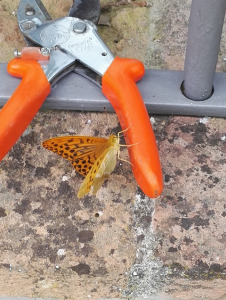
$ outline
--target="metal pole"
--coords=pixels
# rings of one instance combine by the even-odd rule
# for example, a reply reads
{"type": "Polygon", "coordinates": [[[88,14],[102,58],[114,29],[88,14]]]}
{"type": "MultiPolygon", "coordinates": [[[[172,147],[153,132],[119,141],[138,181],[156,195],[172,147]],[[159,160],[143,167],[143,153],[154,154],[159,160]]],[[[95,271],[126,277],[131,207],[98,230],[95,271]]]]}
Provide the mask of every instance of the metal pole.
{"type": "Polygon", "coordinates": [[[185,70],[184,93],[187,98],[194,100],[207,100],[212,94],[214,76],[217,62],[224,19],[226,6],[226,0],[192,0],[188,33],[188,38],[186,51],[184,72],[185,70]]]}

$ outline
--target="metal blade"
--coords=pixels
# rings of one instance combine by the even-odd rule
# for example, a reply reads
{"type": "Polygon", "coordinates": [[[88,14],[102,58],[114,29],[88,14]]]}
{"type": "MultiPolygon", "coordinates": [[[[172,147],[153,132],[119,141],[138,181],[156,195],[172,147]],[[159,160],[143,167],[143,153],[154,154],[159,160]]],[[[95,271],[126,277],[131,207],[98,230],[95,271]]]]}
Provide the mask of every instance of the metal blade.
{"type": "MultiPolygon", "coordinates": [[[[41,0],[21,0],[18,7],[17,16],[19,25],[24,20],[36,18],[40,19],[42,23],[43,22],[52,20],[41,0]]],[[[85,19],[94,22],[92,23],[97,23],[99,19],[100,13],[100,4],[99,0],[74,0],[71,8],[69,12],[69,17],[76,17],[81,19],[85,19]]],[[[87,78],[101,87],[101,77],[99,76],[89,68],[85,66],[78,62],[74,66],[70,66],[70,68],[67,68],[65,72],[56,77],[55,81],[67,73],[73,71],[77,73],[82,76],[87,78]]],[[[39,45],[24,35],[23,36],[27,46],[35,47],[39,45]]]]}
{"type": "MultiPolygon", "coordinates": [[[[68,16],[73,17],[79,18],[83,20],[88,20],[94,23],[95,24],[97,24],[99,20],[101,7],[100,5],[100,1],[98,0],[74,0],[71,8],[70,9],[68,16]]],[[[94,72],[89,68],[78,62],[75,69],[74,68],[74,72],[88,79],[97,85],[101,88],[101,77],[94,72]]]]}
{"type": "Polygon", "coordinates": [[[70,9],[68,16],[73,17],[79,18],[83,20],[88,20],[94,23],[95,24],[97,24],[100,16],[100,1],[98,0],[74,0],[71,8],[70,9]]]}
{"type": "Polygon", "coordinates": [[[73,71],[78,74],[88,79],[94,83],[100,88],[102,87],[102,77],[90,69],[88,68],[84,65],[79,62],[77,62],[77,64],[74,69],[73,71]]]}
{"type": "Polygon", "coordinates": [[[42,22],[44,22],[48,20],[51,20],[51,16],[48,13],[41,0],[21,0],[18,7],[17,14],[18,22],[20,22],[25,19],[32,19],[37,17],[42,22]]]}
{"type": "Polygon", "coordinates": [[[46,9],[41,0],[35,0],[36,3],[42,13],[45,17],[46,20],[52,20],[51,16],[49,14],[46,9]]]}
{"type": "MultiPolygon", "coordinates": [[[[51,17],[44,6],[41,0],[21,0],[18,7],[17,14],[18,23],[25,19],[32,19],[36,17],[37,17],[43,22],[50,20],[51,20],[51,17]]],[[[37,45],[30,40],[30,39],[23,35],[23,37],[27,45],[27,46],[34,47],[37,45]]]]}

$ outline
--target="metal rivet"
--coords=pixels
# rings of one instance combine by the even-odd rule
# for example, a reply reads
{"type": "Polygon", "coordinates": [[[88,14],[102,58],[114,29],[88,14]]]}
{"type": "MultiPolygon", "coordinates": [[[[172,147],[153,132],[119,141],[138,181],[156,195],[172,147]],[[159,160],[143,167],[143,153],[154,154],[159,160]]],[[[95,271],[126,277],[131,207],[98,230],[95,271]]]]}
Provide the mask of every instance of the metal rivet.
{"type": "Polygon", "coordinates": [[[48,48],[41,48],[41,54],[44,56],[49,56],[50,52],[50,49],[48,48]]]}
{"type": "Polygon", "coordinates": [[[14,52],[14,57],[16,58],[17,57],[21,57],[21,52],[18,51],[18,49],[15,49],[14,52]]]}
{"type": "Polygon", "coordinates": [[[86,24],[82,22],[78,22],[74,24],[73,27],[73,31],[77,33],[84,33],[86,30],[86,24]]]}

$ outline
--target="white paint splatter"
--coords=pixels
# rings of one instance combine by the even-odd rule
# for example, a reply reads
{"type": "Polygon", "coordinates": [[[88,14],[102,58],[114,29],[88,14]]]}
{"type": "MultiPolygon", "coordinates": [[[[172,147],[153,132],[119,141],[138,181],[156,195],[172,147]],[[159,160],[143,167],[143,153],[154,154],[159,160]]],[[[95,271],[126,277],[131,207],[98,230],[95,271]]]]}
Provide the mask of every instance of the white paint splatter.
{"type": "Polygon", "coordinates": [[[139,203],[141,200],[141,195],[140,194],[136,194],[135,197],[137,202],[139,203]]]}
{"type": "Polygon", "coordinates": [[[63,176],[62,179],[62,181],[68,181],[69,177],[65,176],[63,176]]]}
{"type": "Polygon", "coordinates": [[[156,122],[154,118],[152,116],[150,119],[152,125],[154,125],[156,122]]]}
{"type": "Polygon", "coordinates": [[[75,132],[75,130],[71,128],[70,128],[66,131],[68,131],[68,133],[74,134],[75,132]]]}
{"type": "Polygon", "coordinates": [[[207,124],[210,119],[210,117],[203,117],[205,118],[199,119],[199,123],[207,124]]]}
{"type": "Polygon", "coordinates": [[[137,276],[138,274],[138,273],[134,271],[132,274],[133,276],[137,276]]]}
{"type": "Polygon", "coordinates": [[[58,257],[59,256],[63,256],[66,255],[66,250],[64,249],[59,249],[57,252],[58,257]]]}

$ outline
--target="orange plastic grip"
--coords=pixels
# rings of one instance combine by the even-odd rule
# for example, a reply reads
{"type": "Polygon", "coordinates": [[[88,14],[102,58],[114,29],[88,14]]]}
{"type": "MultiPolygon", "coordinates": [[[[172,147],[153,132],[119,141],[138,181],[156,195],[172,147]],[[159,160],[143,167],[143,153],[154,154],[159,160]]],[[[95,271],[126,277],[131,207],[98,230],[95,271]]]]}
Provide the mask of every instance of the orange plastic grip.
{"type": "Polygon", "coordinates": [[[10,74],[16,77],[21,77],[22,81],[14,93],[4,106],[0,111],[0,162],[13,146],[32,120],[51,90],[51,87],[42,69],[36,60],[23,60],[19,58],[15,58],[9,62],[7,69],[10,74]]]}
{"type": "Polygon", "coordinates": [[[102,78],[102,92],[108,99],[115,110],[120,122],[122,129],[125,130],[124,134],[127,145],[131,145],[128,149],[133,172],[138,184],[143,192],[150,198],[154,198],[161,194],[163,187],[162,174],[160,162],[155,138],[147,111],[139,91],[135,82],[139,80],[143,77],[145,71],[143,65],[140,61],[131,59],[125,59],[116,57],[102,78]]]}

